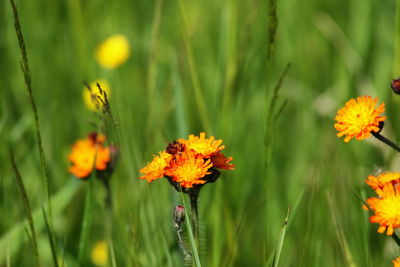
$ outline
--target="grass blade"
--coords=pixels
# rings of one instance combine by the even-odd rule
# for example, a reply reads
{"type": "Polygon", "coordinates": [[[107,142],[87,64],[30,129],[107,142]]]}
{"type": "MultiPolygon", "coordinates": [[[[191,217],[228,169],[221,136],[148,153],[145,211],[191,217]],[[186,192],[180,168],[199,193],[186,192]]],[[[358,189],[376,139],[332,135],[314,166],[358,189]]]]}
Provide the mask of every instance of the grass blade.
{"type": "Polygon", "coordinates": [[[25,209],[26,215],[28,219],[29,227],[28,235],[32,245],[34,252],[35,257],[34,258],[35,266],[40,266],[39,261],[39,255],[38,251],[36,235],[35,230],[33,218],[29,200],[26,189],[23,182],[21,175],[15,162],[14,156],[12,152],[10,152],[11,161],[12,167],[14,171],[17,184],[21,193],[22,199],[23,204],[25,209]]]}
{"type": "Polygon", "coordinates": [[[54,242],[54,236],[52,232],[49,224],[48,221],[45,210],[42,206],[42,211],[45,223],[46,229],[48,234],[49,242],[52,254],[54,265],[56,267],[58,267],[57,253],[56,248],[54,242]]]}
{"type": "Polygon", "coordinates": [[[278,26],[277,7],[276,0],[269,0],[269,16],[268,31],[268,35],[269,35],[267,47],[267,62],[270,62],[273,55],[276,35],[277,30],[278,26]]]}
{"type": "Polygon", "coordinates": [[[287,226],[289,214],[289,208],[288,211],[282,227],[281,230],[280,236],[277,248],[276,248],[272,265],[273,267],[277,267],[278,266],[281,254],[284,241],[286,233],[287,226]]]}
{"type": "Polygon", "coordinates": [[[181,192],[180,192],[184,208],[186,220],[185,221],[186,226],[188,235],[192,250],[193,257],[195,262],[195,264],[197,267],[201,267],[200,259],[199,256],[196,243],[194,236],[189,218],[187,211],[187,206],[185,202],[183,193],[181,192]]]}
{"type": "Polygon", "coordinates": [[[50,199],[49,180],[46,168],[46,161],[40,131],[40,127],[37,106],[33,94],[30,69],[27,54],[25,43],[20,25],[18,13],[14,0],[9,0],[13,11],[14,25],[20,49],[21,55],[21,59],[20,63],[23,73],[27,91],[34,117],[36,131],[37,143],[42,169],[44,176],[44,184],[46,196],[46,200],[48,204],[48,208],[50,217],[50,223],[52,223],[52,215],[50,199]]]}

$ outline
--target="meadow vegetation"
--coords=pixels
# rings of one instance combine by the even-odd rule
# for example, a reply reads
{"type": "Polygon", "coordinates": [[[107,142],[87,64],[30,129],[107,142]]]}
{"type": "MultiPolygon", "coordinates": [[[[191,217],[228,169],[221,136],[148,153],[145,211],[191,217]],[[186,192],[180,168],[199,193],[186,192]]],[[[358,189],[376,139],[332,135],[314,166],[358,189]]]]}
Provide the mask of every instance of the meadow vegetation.
{"type": "MultiPolygon", "coordinates": [[[[367,94],[386,103],[384,135],[400,142],[400,96],[393,94],[389,83],[400,74],[400,1],[249,0],[245,1],[221,0],[156,0],[86,1],[16,0],[30,71],[32,98],[28,94],[24,76],[27,72],[14,25],[13,10],[9,0],[0,2],[0,266],[48,266],[181,266],[185,264],[173,220],[175,206],[183,204],[181,195],[164,179],[150,184],[140,179],[140,169],[172,141],[202,132],[223,140],[225,154],[232,157],[235,170],[223,171],[217,182],[203,186],[198,200],[200,235],[198,256],[202,266],[269,266],[273,264],[281,266],[388,266],[400,253],[399,248],[391,238],[376,232],[379,226],[368,221],[369,213],[362,209],[363,201],[374,194],[364,181],[368,176],[383,170],[400,171],[398,154],[374,138],[346,143],[335,136],[334,121],[337,110],[351,98],[367,94]],[[71,164],[68,160],[73,144],[79,139],[84,139],[92,132],[107,132],[109,143],[119,148],[116,164],[108,186],[93,174],[87,179],[78,179],[68,171],[71,164]],[[129,45],[126,61],[114,64],[99,60],[99,45],[115,33],[124,36],[129,45]],[[111,112],[97,112],[87,106],[86,83],[96,90],[98,80],[108,90],[106,103],[111,112]],[[31,99],[36,104],[39,126],[35,120],[31,99]],[[111,194],[112,202],[103,201],[111,194]],[[38,144],[38,128],[41,140],[38,144]]],[[[184,238],[190,243],[186,223],[184,238]]]]}

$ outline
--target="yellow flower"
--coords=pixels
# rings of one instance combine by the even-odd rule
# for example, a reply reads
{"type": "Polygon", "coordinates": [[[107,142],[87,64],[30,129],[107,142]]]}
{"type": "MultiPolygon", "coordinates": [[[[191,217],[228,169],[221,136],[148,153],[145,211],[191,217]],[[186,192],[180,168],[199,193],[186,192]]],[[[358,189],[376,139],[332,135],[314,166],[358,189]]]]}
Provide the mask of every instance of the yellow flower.
{"type": "Polygon", "coordinates": [[[400,183],[400,173],[398,172],[385,172],[378,175],[379,176],[369,175],[366,181],[365,182],[373,189],[383,188],[383,186],[389,183],[400,183]]]}
{"type": "Polygon", "coordinates": [[[106,242],[104,241],[98,241],[94,246],[92,250],[91,257],[93,263],[98,266],[103,266],[107,264],[108,260],[108,247],[106,242]]]}
{"type": "Polygon", "coordinates": [[[165,175],[171,177],[173,181],[177,182],[184,188],[190,188],[197,184],[203,184],[207,181],[200,179],[211,173],[208,171],[212,166],[211,160],[206,160],[200,157],[196,157],[194,150],[190,150],[185,152],[177,154],[174,160],[171,161],[169,166],[165,169],[165,175]]]}
{"type": "Polygon", "coordinates": [[[373,210],[375,214],[370,217],[370,223],[378,223],[381,225],[378,229],[378,233],[383,233],[387,230],[387,235],[392,235],[395,228],[400,228],[400,186],[395,186],[391,183],[389,183],[380,188],[379,188],[374,191],[378,194],[379,198],[374,197],[367,199],[367,203],[369,208],[373,210]]]}
{"type": "Polygon", "coordinates": [[[339,110],[335,118],[336,122],[334,126],[337,131],[338,131],[337,136],[340,137],[346,135],[344,141],[349,142],[352,138],[356,138],[357,140],[361,140],[369,137],[371,132],[379,132],[380,130],[379,124],[387,118],[384,116],[379,116],[384,112],[385,108],[384,102],[376,108],[375,107],[377,104],[378,100],[377,98],[373,99],[369,96],[363,96],[361,97],[357,97],[357,100],[351,99],[346,103],[344,107],[339,110]]]}
{"type": "Polygon", "coordinates": [[[211,156],[216,154],[225,148],[225,146],[221,145],[223,141],[221,139],[217,140],[216,141],[212,135],[209,139],[205,138],[205,133],[201,132],[199,137],[193,135],[189,135],[188,140],[183,139],[179,139],[180,143],[184,144],[187,150],[194,150],[197,154],[201,154],[204,158],[212,157],[211,156]]]}
{"type": "Polygon", "coordinates": [[[154,156],[153,160],[140,170],[140,173],[145,174],[139,178],[141,179],[146,179],[149,183],[164,176],[164,170],[168,165],[171,159],[172,159],[172,155],[164,151],[160,152],[158,156],[154,156]]]}
{"type": "Polygon", "coordinates": [[[105,94],[107,97],[107,101],[109,98],[111,93],[110,88],[110,86],[108,82],[102,79],[99,79],[89,84],[89,88],[87,87],[84,88],[83,95],[84,102],[87,108],[93,111],[101,111],[105,102],[105,94]],[[97,85],[98,83],[104,92],[100,93],[100,91],[97,85]]]}
{"type": "Polygon", "coordinates": [[[98,62],[101,66],[107,69],[113,69],[124,63],[128,58],[130,54],[130,47],[128,39],[124,35],[120,34],[114,34],[109,37],[104,41],[99,46],[96,51],[95,55],[98,62]]]}
{"type": "Polygon", "coordinates": [[[400,267],[400,256],[398,257],[394,260],[392,261],[393,265],[393,267],[400,267]]]}
{"type": "Polygon", "coordinates": [[[106,139],[104,135],[94,133],[85,138],[87,139],[79,140],[72,146],[72,151],[67,159],[73,164],[69,167],[68,171],[78,178],[84,178],[88,177],[95,167],[96,170],[106,170],[107,166],[111,159],[110,148],[103,145],[106,139]]]}

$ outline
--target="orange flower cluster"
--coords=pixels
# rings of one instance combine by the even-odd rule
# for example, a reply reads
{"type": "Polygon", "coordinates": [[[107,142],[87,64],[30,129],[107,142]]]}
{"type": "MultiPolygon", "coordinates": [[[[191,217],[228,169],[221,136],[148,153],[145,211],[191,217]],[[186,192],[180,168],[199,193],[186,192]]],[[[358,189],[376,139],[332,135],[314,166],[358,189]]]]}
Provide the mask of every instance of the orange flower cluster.
{"type": "Polygon", "coordinates": [[[149,183],[164,176],[176,187],[179,185],[183,188],[191,188],[203,185],[208,182],[214,182],[218,177],[220,172],[216,169],[234,170],[234,165],[230,164],[232,157],[226,157],[221,151],[226,147],[222,145],[222,140],[217,140],[212,136],[208,139],[203,131],[199,136],[189,135],[188,139],[179,139],[169,144],[165,150],[154,156],[153,160],[139,171],[143,174],[139,179],[146,179],[149,183]]]}
{"type": "Polygon", "coordinates": [[[368,207],[364,207],[371,210],[374,212],[374,215],[370,217],[370,223],[379,223],[380,227],[378,228],[378,232],[381,233],[387,232],[387,235],[392,235],[395,229],[400,227],[400,173],[395,172],[388,172],[375,176],[371,175],[367,178],[366,183],[373,189],[374,189],[378,197],[372,197],[366,200],[368,207]]]}
{"type": "Polygon", "coordinates": [[[338,132],[336,136],[340,137],[345,136],[344,141],[347,143],[353,138],[360,140],[364,139],[370,136],[371,132],[379,132],[381,128],[381,124],[387,118],[384,116],[379,116],[385,111],[385,104],[383,103],[376,107],[378,101],[377,97],[373,99],[369,96],[363,96],[356,99],[350,99],[343,108],[339,109],[335,118],[336,122],[334,126],[338,132]]]}
{"type": "Polygon", "coordinates": [[[93,169],[100,170],[106,170],[108,164],[111,160],[111,154],[110,147],[104,145],[106,138],[103,134],[92,133],[85,139],[76,141],[72,148],[72,152],[69,154],[68,159],[73,165],[69,167],[68,171],[78,178],[86,178],[92,173],[93,169]]]}

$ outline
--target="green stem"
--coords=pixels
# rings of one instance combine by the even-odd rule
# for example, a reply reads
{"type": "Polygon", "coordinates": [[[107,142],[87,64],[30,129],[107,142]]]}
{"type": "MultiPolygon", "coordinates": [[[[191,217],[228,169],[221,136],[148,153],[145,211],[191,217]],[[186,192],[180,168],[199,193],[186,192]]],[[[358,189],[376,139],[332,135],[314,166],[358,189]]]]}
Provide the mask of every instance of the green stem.
{"type": "Polygon", "coordinates": [[[112,193],[110,184],[108,179],[111,177],[109,177],[107,178],[101,179],[104,185],[106,192],[105,203],[105,207],[107,211],[107,215],[110,216],[112,216],[113,212],[113,208],[112,193]]]}
{"type": "Polygon", "coordinates": [[[194,236],[198,250],[199,250],[199,228],[198,209],[198,192],[194,192],[190,194],[190,198],[191,210],[192,220],[194,231],[194,236]]]}
{"type": "Polygon", "coordinates": [[[184,255],[184,259],[186,262],[190,262],[191,260],[191,255],[187,246],[182,237],[182,229],[180,225],[176,228],[176,229],[178,240],[179,247],[181,248],[182,252],[184,255]]]}
{"type": "Polygon", "coordinates": [[[85,202],[82,226],[81,225],[81,230],[79,244],[79,253],[78,257],[79,265],[81,267],[86,265],[87,257],[87,251],[89,240],[91,223],[92,219],[92,204],[93,198],[92,200],[93,188],[93,175],[92,175],[88,178],[89,180],[86,188],[85,197],[85,202]]]}
{"type": "Polygon", "coordinates": [[[392,236],[393,239],[400,248],[400,238],[395,234],[397,233],[393,233],[392,236]]]}
{"type": "Polygon", "coordinates": [[[399,146],[390,140],[383,136],[379,133],[371,132],[373,136],[382,142],[391,147],[398,152],[400,152],[400,146],[399,146]]]}

